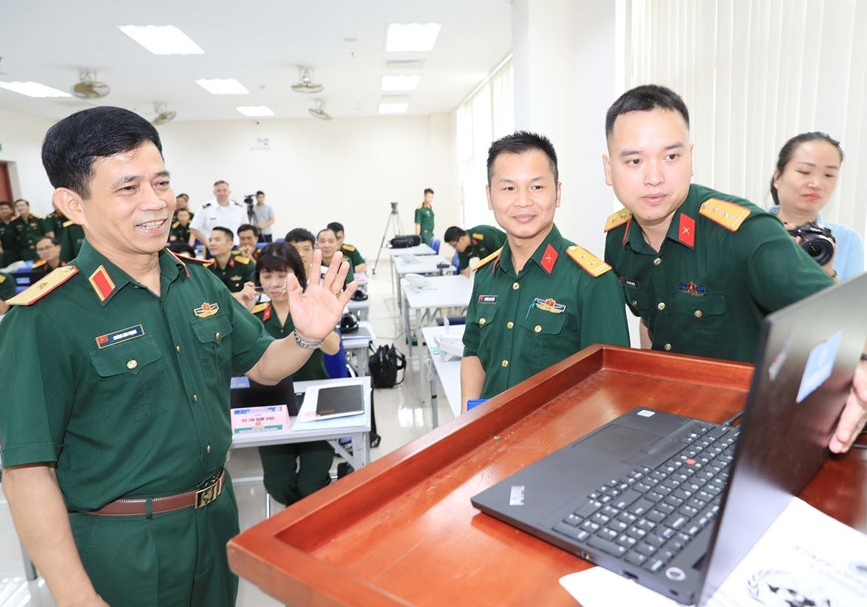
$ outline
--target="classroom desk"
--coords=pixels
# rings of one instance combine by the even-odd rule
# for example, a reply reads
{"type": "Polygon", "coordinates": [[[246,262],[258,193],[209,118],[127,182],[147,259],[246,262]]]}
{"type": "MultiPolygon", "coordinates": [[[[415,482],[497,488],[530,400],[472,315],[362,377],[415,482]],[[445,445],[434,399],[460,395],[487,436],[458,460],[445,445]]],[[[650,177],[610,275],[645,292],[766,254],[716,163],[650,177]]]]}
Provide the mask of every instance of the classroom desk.
{"type": "Polygon", "coordinates": [[[347,311],[355,314],[359,320],[367,320],[369,317],[370,300],[368,299],[360,301],[350,299],[346,308],[347,311]]]}
{"type": "Polygon", "coordinates": [[[358,332],[347,334],[341,334],[341,340],[348,356],[354,351],[356,359],[356,366],[355,370],[358,376],[364,376],[368,374],[369,349],[369,343],[376,339],[376,335],[369,321],[360,321],[358,332]]]}
{"type": "Polygon", "coordinates": [[[409,256],[431,256],[439,261],[437,253],[428,244],[421,244],[413,247],[401,248],[387,248],[386,251],[390,257],[392,282],[393,290],[395,290],[399,299],[400,295],[399,289],[396,285],[398,284],[399,280],[396,270],[396,259],[409,256]]]}
{"type": "MultiPolygon", "coordinates": [[[[460,416],[461,406],[460,368],[461,359],[447,355],[447,359],[443,357],[436,342],[436,337],[447,332],[455,336],[462,336],[466,325],[453,325],[447,328],[438,326],[434,327],[424,327],[422,331],[432,371],[429,375],[430,381],[431,404],[433,411],[437,412],[437,380],[439,379],[443,385],[446,399],[454,417],[460,416]]],[[[437,416],[434,412],[434,427],[436,427],[437,416]]]]}
{"type": "MultiPolygon", "coordinates": [[[[402,307],[407,337],[411,336],[411,321],[410,312],[414,311],[417,315],[424,310],[433,311],[438,309],[455,307],[466,308],[469,304],[472,293],[473,280],[469,278],[459,275],[433,276],[425,277],[427,287],[419,289],[412,287],[405,283],[402,285],[404,294],[402,307]]],[[[408,339],[408,357],[412,356],[412,346],[411,339],[408,339]]]]}
{"type": "MultiPolygon", "coordinates": [[[[469,501],[473,495],[640,404],[721,423],[744,406],[752,374],[751,365],[624,348],[595,345],[573,355],[455,419],[233,538],[227,547],[231,568],[278,600],[299,607],[325,606],[390,607],[460,605],[537,605],[547,607],[574,607],[576,601],[558,584],[559,577],[591,567],[588,562],[475,510],[469,501]]],[[[809,504],[865,533],[867,526],[867,453],[855,450],[846,456],[830,460],[799,496],[809,504]]]]}
{"type": "Polygon", "coordinates": [[[404,276],[411,273],[422,275],[443,275],[443,269],[439,268],[439,264],[448,263],[437,255],[425,255],[421,256],[411,255],[400,255],[392,258],[393,268],[392,276],[394,281],[392,286],[395,287],[398,299],[398,306],[402,305],[401,283],[404,276]]]}

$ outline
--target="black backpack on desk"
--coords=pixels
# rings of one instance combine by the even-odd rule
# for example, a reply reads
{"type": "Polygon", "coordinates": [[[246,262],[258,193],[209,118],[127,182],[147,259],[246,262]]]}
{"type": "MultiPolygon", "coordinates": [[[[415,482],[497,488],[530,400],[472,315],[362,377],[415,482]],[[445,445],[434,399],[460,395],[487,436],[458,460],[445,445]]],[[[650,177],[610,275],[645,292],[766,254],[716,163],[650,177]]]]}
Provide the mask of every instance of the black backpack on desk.
{"type": "Polygon", "coordinates": [[[405,372],[401,376],[400,381],[398,381],[398,371],[405,371],[406,367],[406,357],[393,346],[382,345],[374,350],[371,342],[369,348],[371,353],[369,359],[369,371],[373,387],[378,389],[383,388],[392,388],[402,382],[405,376],[405,372]]]}

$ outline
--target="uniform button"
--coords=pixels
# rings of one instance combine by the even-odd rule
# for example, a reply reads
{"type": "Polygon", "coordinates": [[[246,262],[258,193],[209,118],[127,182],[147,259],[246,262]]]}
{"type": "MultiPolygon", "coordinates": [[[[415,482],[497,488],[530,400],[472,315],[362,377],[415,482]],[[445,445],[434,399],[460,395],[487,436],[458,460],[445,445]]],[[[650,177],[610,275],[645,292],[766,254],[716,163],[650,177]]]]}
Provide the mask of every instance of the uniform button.
{"type": "Polygon", "coordinates": [[[197,393],[195,393],[192,395],[192,399],[194,403],[198,402],[198,397],[197,393]]]}
{"type": "Polygon", "coordinates": [[[131,370],[135,369],[138,365],[137,361],[133,359],[134,360],[129,360],[127,363],[127,368],[131,370]]]}
{"type": "Polygon", "coordinates": [[[695,310],[694,312],[694,316],[697,318],[701,318],[702,316],[702,311],[700,310],[695,310]]]}
{"type": "Polygon", "coordinates": [[[507,360],[503,360],[501,364],[502,367],[508,367],[509,363],[509,361],[507,360]]]}
{"type": "Polygon", "coordinates": [[[513,291],[514,290],[518,290],[520,287],[519,283],[518,282],[514,282],[512,286],[513,291]]]}
{"type": "Polygon", "coordinates": [[[181,353],[182,349],[181,345],[176,345],[176,351],[181,353]]]}
{"type": "Polygon", "coordinates": [[[637,300],[632,300],[631,303],[632,306],[637,306],[637,300]]]}
{"type": "Polygon", "coordinates": [[[210,453],[211,451],[211,446],[209,445],[207,445],[206,450],[207,453],[210,453]]]}
{"type": "Polygon", "coordinates": [[[660,302],[657,306],[658,310],[662,311],[666,307],[664,302],[660,302]]]}
{"type": "Polygon", "coordinates": [[[536,333],[540,333],[542,329],[540,325],[536,325],[534,328],[534,332],[536,333]]]}
{"type": "Polygon", "coordinates": [[[672,348],[671,344],[667,343],[664,346],[664,348],[666,351],[670,351],[672,348]]]}
{"type": "Polygon", "coordinates": [[[660,265],[662,261],[661,258],[656,258],[653,260],[653,264],[656,266],[660,265]]]}
{"type": "Polygon", "coordinates": [[[221,334],[218,330],[216,333],[215,331],[215,340],[219,340],[221,336],[221,334]]]}
{"type": "Polygon", "coordinates": [[[514,322],[510,321],[506,323],[507,329],[513,329],[514,325],[514,322]]]}
{"type": "Polygon", "coordinates": [[[479,320],[479,324],[481,325],[485,325],[486,323],[486,318],[480,318],[479,320]]]}

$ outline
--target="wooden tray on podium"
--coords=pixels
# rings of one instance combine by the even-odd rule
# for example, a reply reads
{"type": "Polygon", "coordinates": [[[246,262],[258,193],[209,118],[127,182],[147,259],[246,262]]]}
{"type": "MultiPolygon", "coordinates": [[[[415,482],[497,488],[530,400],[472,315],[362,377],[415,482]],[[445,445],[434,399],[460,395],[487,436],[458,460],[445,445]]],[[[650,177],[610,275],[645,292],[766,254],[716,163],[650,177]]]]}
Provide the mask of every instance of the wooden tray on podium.
{"type": "MultiPolygon", "coordinates": [[[[750,365],[608,346],[591,346],[464,415],[346,477],[232,539],[227,548],[232,569],[280,601],[300,607],[347,606],[351,607],[502,605],[575,606],[575,601],[557,583],[561,576],[590,567],[587,562],[483,514],[471,507],[470,497],[533,461],[571,442],[635,406],[647,406],[720,423],[743,408],[752,373],[750,365]]],[[[867,455],[861,450],[830,461],[800,496],[812,505],[863,532],[867,530],[867,455]]]]}

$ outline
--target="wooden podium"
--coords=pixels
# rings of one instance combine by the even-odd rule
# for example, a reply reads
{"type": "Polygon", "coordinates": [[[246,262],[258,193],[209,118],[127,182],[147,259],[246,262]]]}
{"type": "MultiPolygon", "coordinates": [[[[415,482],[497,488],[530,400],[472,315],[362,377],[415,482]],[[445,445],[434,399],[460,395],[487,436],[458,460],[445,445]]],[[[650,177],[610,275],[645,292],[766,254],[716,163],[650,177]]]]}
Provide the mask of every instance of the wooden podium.
{"type": "MultiPolygon", "coordinates": [[[[720,423],[743,408],[752,374],[750,365],[609,346],[593,346],[568,358],[457,419],[348,476],[234,538],[227,548],[232,569],[283,603],[301,607],[348,606],[352,607],[502,605],[575,606],[575,602],[557,582],[561,576],[588,568],[591,564],[475,510],[469,498],[528,464],[565,445],[636,406],[646,406],[720,423]]],[[[855,450],[847,456],[831,459],[800,496],[817,508],[863,532],[867,531],[867,453],[855,450]]]]}

